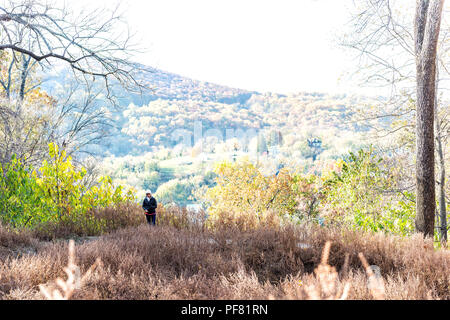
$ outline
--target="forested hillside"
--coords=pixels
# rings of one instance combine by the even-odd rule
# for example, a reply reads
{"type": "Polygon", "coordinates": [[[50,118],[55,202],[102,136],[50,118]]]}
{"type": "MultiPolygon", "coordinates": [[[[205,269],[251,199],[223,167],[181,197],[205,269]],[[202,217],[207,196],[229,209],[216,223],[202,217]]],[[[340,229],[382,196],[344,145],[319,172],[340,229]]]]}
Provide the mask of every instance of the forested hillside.
{"type": "MultiPolygon", "coordinates": [[[[369,144],[363,137],[370,133],[370,127],[355,118],[359,109],[378,104],[381,97],[375,98],[308,92],[285,94],[251,92],[194,80],[153,68],[139,65],[149,72],[137,75],[150,90],[139,92],[129,92],[118,86],[112,87],[117,99],[113,103],[107,99],[105,89],[101,89],[96,81],[90,88],[83,87],[75,89],[97,91],[92,103],[92,110],[108,110],[102,117],[105,122],[103,127],[104,133],[101,139],[85,146],[89,153],[104,161],[100,171],[109,175],[116,181],[141,191],[145,189],[159,190],[168,194],[162,199],[179,204],[195,202],[194,190],[213,182],[204,180],[205,175],[211,175],[215,162],[246,157],[265,166],[267,174],[285,166],[311,168],[316,160],[336,159],[369,144]]],[[[62,79],[75,81],[68,68],[60,68],[43,78],[42,88],[55,97],[61,90],[62,79]]]]}
{"type": "MultiPolygon", "coordinates": [[[[105,140],[99,145],[105,147],[98,150],[104,155],[138,155],[163,148],[173,148],[183,140],[172,135],[175,130],[182,130],[193,136],[195,124],[201,124],[203,133],[211,129],[220,131],[225,141],[226,129],[243,130],[253,129],[266,135],[273,129],[294,137],[310,135],[315,136],[343,135],[352,132],[361,132],[368,129],[352,120],[353,108],[376,100],[363,97],[354,97],[343,95],[330,95],[323,93],[314,93],[300,92],[287,95],[274,93],[260,93],[231,88],[191,79],[145,66],[140,66],[149,71],[142,80],[149,90],[138,93],[132,93],[118,87],[114,88],[118,103],[109,109],[114,120],[112,138],[105,140]]],[[[72,77],[68,69],[62,68],[45,76],[41,87],[52,94],[57,93],[63,78],[70,81],[72,77]]],[[[104,93],[96,98],[99,106],[109,104],[104,93]]],[[[190,145],[184,147],[192,147],[195,142],[191,139],[190,145]]]]}

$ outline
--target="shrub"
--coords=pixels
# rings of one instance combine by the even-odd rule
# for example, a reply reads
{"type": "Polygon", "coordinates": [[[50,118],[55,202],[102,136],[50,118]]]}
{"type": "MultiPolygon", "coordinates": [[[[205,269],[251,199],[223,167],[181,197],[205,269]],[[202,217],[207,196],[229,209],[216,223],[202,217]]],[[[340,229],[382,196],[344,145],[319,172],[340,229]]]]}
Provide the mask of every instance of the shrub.
{"type": "Polygon", "coordinates": [[[36,178],[32,173],[32,168],[26,168],[19,159],[14,156],[10,162],[0,166],[0,209],[2,221],[7,223],[14,227],[21,227],[31,225],[37,221],[46,221],[50,219],[50,213],[51,208],[44,200],[42,202],[40,188],[36,178]]]}
{"type": "Polygon", "coordinates": [[[206,194],[206,199],[209,205],[208,214],[213,217],[223,212],[249,212],[253,213],[257,216],[261,216],[268,210],[272,210],[282,214],[295,214],[297,205],[296,196],[292,188],[293,178],[287,170],[281,170],[277,175],[265,177],[252,163],[245,161],[238,163],[223,162],[217,165],[214,172],[218,175],[216,179],[216,185],[208,190],[206,194]]]}
{"type": "Polygon", "coordinates": [[[372,148],[367,150],[361,150],[356,154],[350,153],[346,161],[339,161],[341,170],[333,172],[332,177],[325,181],[325,198],[322,202],[322,214],[327,216],[330,220],[343,223],[351,228],[356,228],[364,230],[379,231],[403,235],[410,235],[414,230],[414,222],[415,208],[414,197],[411,193],[405,192],[401,194],[394,191],[396,180],[392,170],[384,166],[383,159],[378,157],[372,148]]]}
{"type": "Polygon", "coordinates": [[[361,150],[356,154],[350,153],[347,159],[335,161],[332,165],[313,173],[305,174],[297,172],[292,173],[284,168],[274,175],[264,176],[256,166],[247,161],[236,163],[222,162],[214,169],[217,175],[215,187],[207,189],[205,198],[211,220],[219,218],[226,224],[236,220],[236,213],[245,215],[247,225],[256,224],[247,219],[254,214],[255,219],[260,219],[269,211],[299,222],[308,220],[355,229],[404,235],[410,235],[414,230],[414,218],[415,212],[414,195],[406,191],[396,192],[398,180],[395,169],[386,166],[384,161],[375,154],[374,149],[361,150]],[[227,219],[223,219],[226,214],[232,215],[227,219]]]}
{"type": "MultiPolygon", "coordinates": [[[[71,159],[64,151],[60,151],[55,144],[49,144],[49,160],[45,160],[38,171],[31,167],[25,168],[19,159],[13,157],[12,161],[0,167],[0,208],[2,213],[1,218],[3,222],[17,228],[42,226],[46,224],[71,223],[83,222],[87,226],[92,220],[89,211],[98,208],[113,207],[123,203],[135,200],[134,190],[130,189],[126,193],[121,186],[114,186],[110,177],[101,177],[97,185],[88,189],[83,183],[83,178],[87,171],[83,168],[78,169],[73,166],[71,159]]],[[[95,224],[88,228],[95,228],[100,227],[95,224]]]]}
{"type": "Polygon", "coordinates": [[[74,237],[98,236],[123,228],[131,226],[137,226],[145,222],[145,219],[141,208],[137,204],[129,202],[127,203],[123,202],[113,207],[99,208],[94,208],[81,215],[69,216],[65,215],[60,219],[53,221],[36,225],[32,230],[32,234],[36,237],[42,240],[49,240],[74,237]]]}

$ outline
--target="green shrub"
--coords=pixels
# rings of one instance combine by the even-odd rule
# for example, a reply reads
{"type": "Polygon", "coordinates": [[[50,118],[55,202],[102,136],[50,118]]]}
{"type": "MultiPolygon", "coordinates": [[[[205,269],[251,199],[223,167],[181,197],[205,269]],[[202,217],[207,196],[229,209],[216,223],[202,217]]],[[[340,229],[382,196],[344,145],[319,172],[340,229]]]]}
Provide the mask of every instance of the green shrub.
{"type": "Polygon", "coordinates": [[[50,143],[49,148],[49,155],[48,160],[44,160],[40,168],[36,170],[31,167],[25,167],[20,160],[14,157],[10,162],[0,167],[0,197],[1,221],[17,228],[41,226],[47,223],[55,223],[65,221],[83,224],[88,228],[101,228],[98,221],[93,221],[87,213],[93,209],[98,208],[114,207],[122,203],[136,200],[135,192],[132,188],[125,193],[122,186],[114,186],[110,177],[101,177],[95,186],[88,188],[82,183],[87,171],[83,168],[78,169],[73,166],[71,159],[64,151],[60,151],[57,145],[50,143]]]}
{"type": "Polygon", "coordinates": [[[357,154],[351,153],[346,161],[340,161],[340,170],[333,172],[332,177],[325,181],[326,188],[324,200],[322,206],[327,208],[328,217],[332,220],[344,223],[350,227],[365,230],[377,231],[405,235],[412,233],[414,226],[415,207],[413,194],[405,192],[401,194],[395,191],[396,178],[392,170],[383,165],[383,160],[377,156],[372,148],[368,150],[360,150],[357,154]]]}

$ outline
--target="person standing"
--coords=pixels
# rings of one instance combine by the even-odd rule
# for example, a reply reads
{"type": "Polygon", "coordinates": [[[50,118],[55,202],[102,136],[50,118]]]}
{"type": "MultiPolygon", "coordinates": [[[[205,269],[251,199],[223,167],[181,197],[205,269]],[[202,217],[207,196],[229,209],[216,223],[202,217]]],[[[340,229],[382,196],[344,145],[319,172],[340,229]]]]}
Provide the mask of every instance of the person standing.
{"type": "Polygon", "coordinates": [[[157,203],[156,199],[152,196],[151,191],[146,191],[146,196],[143,202],[142,208],[144,209],[144,212],[146,216],[147,221],[149,225],[156,225],[156,213],[157,203]]]}

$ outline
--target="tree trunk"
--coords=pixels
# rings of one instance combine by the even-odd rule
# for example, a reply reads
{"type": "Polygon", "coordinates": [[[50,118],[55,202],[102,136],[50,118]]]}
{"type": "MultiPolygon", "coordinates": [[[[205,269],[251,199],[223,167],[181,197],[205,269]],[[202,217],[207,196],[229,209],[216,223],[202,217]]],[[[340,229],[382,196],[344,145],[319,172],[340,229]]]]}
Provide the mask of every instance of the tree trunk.
{"type": "Polygon", "coordinates": [[[438,173],[438,192],[439,210],[440,230],[441,242],[446,243],[447,241],[447,219],[446,208],[445,185],[445,180],[446,176],[445,167],[445,161],[444,157],[441,137],[440,132],[440,126],[438,121],[436,121],[438,134],[436,141],[437,141],[437,159],[439,172],[438,173]]]}
{"type": "Polygon", "coordinates": [[[22,54],[22,63],[23,61],[22,67],[21,80],[19,93],[19,97],[20,103],[22,103],[24,99],[25,95],[25,90],[28,73],[28,72],[29,65],[31,58],[22,54]]]}
{"type": "Polygon", "coordinates": [[[435,201],[435,196],[434,121],[435,90],[436,72],[436,60],[437,44],[439,36],[442,9],[444,0],[417,0],[416,5],[415,25],[414,32],[416,63],[416,83],[417,91],[416,120],[417,120],[416,131],[416,230],[424,234],[425,237],[434,237],[435,201]]]}
{"type": "MultiPolygon", "coordinates": [[[[440,238],[442,243],[445,244],[447,243],[447,222],[446,209],[445,186],[445,161],[442,143],[442,140],[440,124],[438,112],[438,98],[437,100],[438,84],[439,80],[436,81],[435,100],[435,110],[434,108],[435,116],[436,145],[437,164],[438,172],[438,179],[437,183],[438,189],[439,215],[438,213],[440,229],[440,238]]],[[[438,78],[439,69],[437,64],[436,69],[437,74],[437,80],[438,78]]]]}

